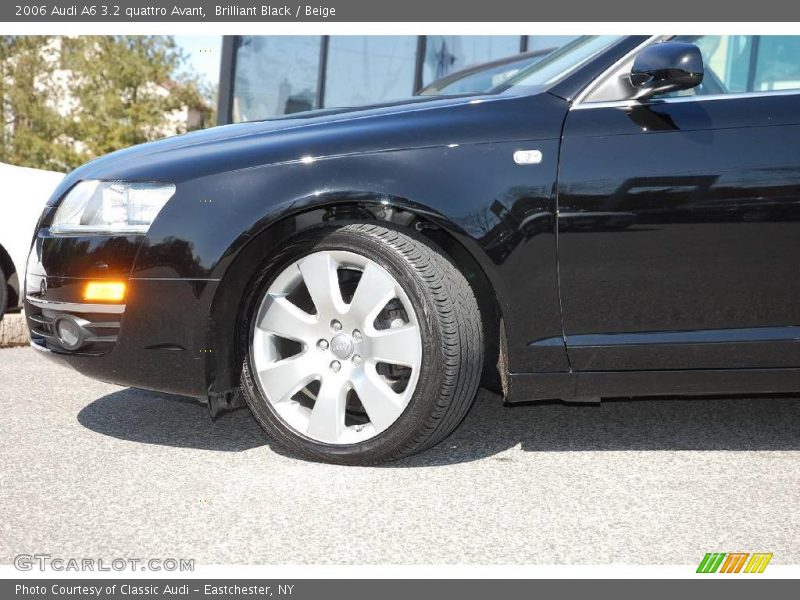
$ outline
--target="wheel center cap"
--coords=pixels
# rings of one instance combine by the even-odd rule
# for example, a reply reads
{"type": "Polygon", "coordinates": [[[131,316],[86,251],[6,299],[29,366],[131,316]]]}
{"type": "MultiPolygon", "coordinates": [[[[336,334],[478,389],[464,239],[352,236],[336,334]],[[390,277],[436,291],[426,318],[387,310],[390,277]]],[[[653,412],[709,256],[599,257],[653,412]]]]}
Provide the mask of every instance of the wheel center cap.
{"type": "Polygon", "coordinates": [[[340,359],[347,359],[352,355],[354,348],[354,343],[350,336],[345,334],[338,334],[332,338],[330,345],[331,350],[336,357],[340,359]]]}

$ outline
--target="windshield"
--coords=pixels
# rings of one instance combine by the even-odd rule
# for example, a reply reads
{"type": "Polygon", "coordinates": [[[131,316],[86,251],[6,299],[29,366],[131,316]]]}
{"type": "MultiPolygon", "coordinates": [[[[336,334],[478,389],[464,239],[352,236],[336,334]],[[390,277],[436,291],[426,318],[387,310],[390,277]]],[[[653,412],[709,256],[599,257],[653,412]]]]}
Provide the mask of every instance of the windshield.
{"type": "Polygon", "coordinates": [[[514,87],[538,87],[550,85],[559,81],[602,52],[620,41],[625,36],[582,36],[549,55],[500,86],[495,92],[514,87]]]}
{"type": "Polygon", "coordinates": [[[527,67],[543,58],[544,54],[536,56],[528,56],[517,61],[509,62],[475,71],[454,80],[446,81],[442,84],[434,83],[421,91],[419,95],[431,95],[454,94],[487,92],[503,83],[527,67]]]}

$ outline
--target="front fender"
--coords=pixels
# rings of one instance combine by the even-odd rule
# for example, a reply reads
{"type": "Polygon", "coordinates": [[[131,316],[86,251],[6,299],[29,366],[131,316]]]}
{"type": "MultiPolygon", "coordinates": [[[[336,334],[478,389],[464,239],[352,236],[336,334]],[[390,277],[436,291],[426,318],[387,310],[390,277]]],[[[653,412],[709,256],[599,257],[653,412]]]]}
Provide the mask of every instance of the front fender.
{"type": "MultiPolygon", "coordinates": [[[[133,271],[133,279],[181,279],[221,281],[220,286],[203,286],[207,295],[223,289],[232,265],[255,240],[278,243],[282,237],[298,229],[296,216],[333,204],[387,203],[415,214],[440,227],[456,240],[483,270],[495,293],[508,333],[508,371],[513,372],[548,372],[568,370],[564,347],[528,345],[533,340],[562,336],[557,283],[554,196],[559,139],[539,139],[530,141],[467,144],[330,157],[250,168],[184,182],[159,216],[138,252],[133,271]],[[525,166],[515,164],[512,158],[516,149],[535,149],[542,152],[541,164],[525,166]]],[[[214,297],[201,297],[198,304],[210,313],[214,297]]],[[[207,329],[232,328],[232,323],[204,323],[207,329]]],[[[249,269],[255,270],[259,263],[248,258],[249,269]]]]}

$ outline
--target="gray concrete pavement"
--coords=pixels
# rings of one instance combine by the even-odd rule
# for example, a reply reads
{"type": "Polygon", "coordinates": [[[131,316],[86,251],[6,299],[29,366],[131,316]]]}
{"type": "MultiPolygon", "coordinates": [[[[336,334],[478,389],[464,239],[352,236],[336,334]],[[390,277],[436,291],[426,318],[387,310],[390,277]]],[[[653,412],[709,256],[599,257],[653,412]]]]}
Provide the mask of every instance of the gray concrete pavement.
{"type": "Polygon", "coordinates": [[[65,556],[194,557],[198,563],[657,563],[678,564],[697,563],[706,551],[775,552],[774,563],[800,563],[800,398],[614,401],[595,407],[547,405],[504,408],[494,396],[483,392],[466,421],[449,440],[428,453],[385,468],[347,468],[298,461],[272,447],[245,409],[210,422],[204,407],[187,400],[95,382],[51,362],[28,348],[0,350],[0,457],[0,563],[8,564],[17,553],[47,553],[65,556]]]}
{"type": "Polygon", "coordinates": [[[6,313],[0,321],[0,349],[8,347],[23,346],[29,343],[29,336],[23,313],[6,313]]]}

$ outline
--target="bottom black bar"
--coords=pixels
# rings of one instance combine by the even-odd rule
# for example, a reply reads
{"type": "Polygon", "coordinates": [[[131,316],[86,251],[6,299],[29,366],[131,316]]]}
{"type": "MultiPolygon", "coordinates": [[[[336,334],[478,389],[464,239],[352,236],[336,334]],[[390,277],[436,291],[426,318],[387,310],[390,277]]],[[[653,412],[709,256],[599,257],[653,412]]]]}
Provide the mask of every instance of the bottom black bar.
{"type": "Polygon", "coordinates": [[[188,600],[219,598],[294,600],[391,600],[456,598],[460,600],[480,599],[485,600],[569,597],[595,598],[613,594],[615,599],[628,598],[659,600],[725,594],[726,600],[741,597],[752,598],[757,593],[760,600],[772,597],[789,597],[790,591],[796,592],[797,584],[794,580],[750,577],[722,578],[712,575],[683,580],[604,580],[560,580],[526,579],[504,580],[390,580],[382,579],[360,580],[337,579],[331,580],[240,580],[164,579],[114,580],[110,579],[82,580],[73,579],[3,580],[0,584],[0,597],[6,600],[12,598],[67,600],[76,599],[129,600],[133,598],[166,598],[188,600]]]}

